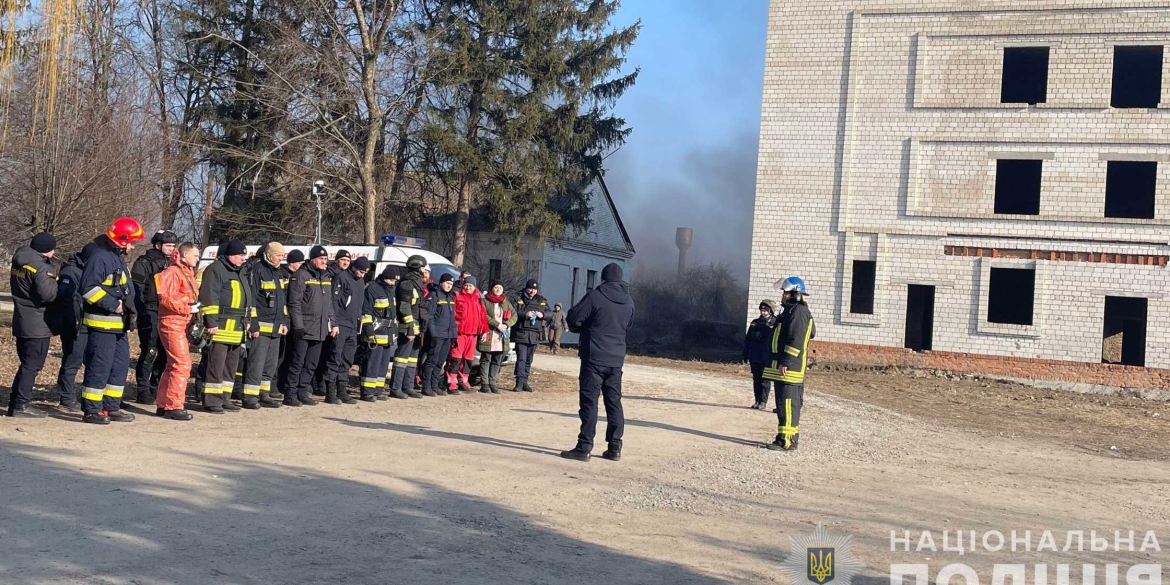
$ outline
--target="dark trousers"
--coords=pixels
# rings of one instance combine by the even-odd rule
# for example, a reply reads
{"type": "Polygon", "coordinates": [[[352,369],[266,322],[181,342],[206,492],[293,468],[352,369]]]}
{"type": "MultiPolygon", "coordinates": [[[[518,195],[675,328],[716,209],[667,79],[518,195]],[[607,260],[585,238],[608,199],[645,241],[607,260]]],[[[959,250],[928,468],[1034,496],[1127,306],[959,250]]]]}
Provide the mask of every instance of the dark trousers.
{"type": "Polygon", "coordinates": [[[17,352],[20,363],[12,384],[8,405],[8,414],[12,415],[17,407],[24,408],[31,402],[32,391],[37,375],[43,368],[48,352],[50,338],[16,338],[17,352]]]}
{"type": "Polygon", "coordinates": [[[394,356],[394,363],[391,386],[392,391],[404,392],[412,390],[418,363],[418,356],[421,348],[422,336],[417,336],[412,340],[408,339],[406,335],[400,333],[398,337],[398,344],[394,356]]]}
{"type": "Polygon", "coordinates": [[[287,376],[285,380],[285,397],[310,398],[315,374],[319,363],[324,341],[304,339],[303,334],[294,334],[294,338],[289,340],[288,345],[289,350],[286,355],[287,367],[287,376]]]}
{"type": "Polygon", "coordinates": [[[603,396],[607,420],[606,442],[620,447],[624,431],[624,415],[621,400],[621,388],[622,368],[597,366],[582,361],[579,377],[579,414],[581,421],[581,429],[578,439],[578,447],[588,452],[593,447],[598,415],[598,402],[599,394],[603,396]]]}
{"type": "Polygon", "coordinates": [[[243,403],[248,404],[256,403],[262,398],[270,398],[271,385],[279,364],[280,338],[263,335],[248,341],[248,354],[244,372],[243,403]]]}
{"type": "Polygon", "coordinates": [[[343,390],[348,386],[350,370],[353,364],[357,346],[357,331],[346,327],[339,327],[339,334],[334,337],[329,345],[330,350],[327,358],[324,379],[325,383],[331,383],[336,384],[343,390]]]}
{"type": "Polygon", "coordinates": [[[480,367],[481,385],[491,388],[496,387],[504,356],[504,352],[482,352],[480,358],[480,367]]]}
{"type": "MultiPolygon", "coordinates": [[[[135,399],[139,402],[151,402],[155,399],[159,381],[166,364],[166,352],[162,345],[155,325],[138,328],[140,351],[135,370],[136,382],[136,395],[135,399]]],[[[156,316],[153,322],[157,322],[156,316]]]]}
{"type": "Polygon", "coordinates": [[[517,361],[515,367],[515,377],[518,385],[526,383],[529,377],[537,346],[534,344],[526,344],[516,343],[517,361]]]}
{"type": "Polygon", "coordinates": [[[61,338],[63,355],[57,378],[57,390],[61,404],[69,405],[74,404],[79,400],[76,385],[76,376],[84,361],[84,357],[88,336],[88,330],[84,329],[74,334],[64,333],[61,338]]]}
{"type": "Polygon", "coordinates": [[[451,349],[452,339],[446,338],[428,337],[427,344],[427,360],[423,365],[423,371],[421,383],[424,389],[446,389],[447,385],[443,369],[451,349]]]}
{"type": "Polygon", "coordinates": [[[285,393],[285,383],[287,376],[288,360],[285,358],[289,350],[289,345],[288,340],[291,336],[291,332],[279,338],[278,365],[277,372],[273,379],[273,390],[281,393],[285,393]]]}
{"type": "Polygon", "coordinates": [[[85,372],[82,384],[82,409],[87,414],[95,414],[102,411],[115,412],[120,411],[125,383],[129,369],[129,345],[127,333],[120,331],[108,331],[94,328],[89,330],[84,359],[85,372]]]}
{"type": "Polygon", "coordinates": [[[377,345],[369,348],[361,368],[361,396],[381,396],[386,385],[386,374],[391,360],[397,348],[393,345],[377,345]]]}
{"type": "Polygon", "coordinates": [[[804,388],[803,384],[792,384],[777,382],[776,403],[776,410],[779,422],[778,431],[778,437],[786,447],[799,436],[799,426],[800,412],[803,404],[804,388]]]}
{"type": "Polygon", "coordinates": [[[767,404],[769,398],[772,382],[773,381],[764,379],[763,374],[767,364],[761,363],[751,362],[750,365],[752,376],[755,403],[767,404]]]}
{"type": "Polygon", "coordinates": [[[208,408],[221,407],[229,402],[234,384],[235,373],[238,369],[241,347],[237,345],[213,342],[210,347],[205,374],[203,401],[203,406],[208,408]]]}

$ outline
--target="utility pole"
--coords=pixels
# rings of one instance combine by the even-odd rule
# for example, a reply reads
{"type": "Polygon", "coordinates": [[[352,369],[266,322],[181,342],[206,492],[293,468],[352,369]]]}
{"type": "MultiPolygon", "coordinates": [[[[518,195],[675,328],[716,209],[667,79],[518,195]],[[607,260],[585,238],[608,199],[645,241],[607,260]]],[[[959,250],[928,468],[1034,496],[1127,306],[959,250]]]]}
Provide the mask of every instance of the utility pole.
{"type": "Polygon", "coordinates": [[[319,244],[322,243],[322,232],[323,212],[322,201],[320,193],[320,189],[324,187],[325,183],[323,180],[316,180],[312,187],[312,193],[316,201],[317,209],[317,217],[316,236],[315,243],[319,244]]]}

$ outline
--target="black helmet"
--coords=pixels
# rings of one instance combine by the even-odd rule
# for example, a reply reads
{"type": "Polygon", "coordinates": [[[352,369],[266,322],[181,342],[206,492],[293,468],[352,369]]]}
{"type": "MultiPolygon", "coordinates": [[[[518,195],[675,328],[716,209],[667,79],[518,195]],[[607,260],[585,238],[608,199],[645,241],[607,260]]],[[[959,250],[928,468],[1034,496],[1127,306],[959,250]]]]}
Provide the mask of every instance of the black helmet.
{"type": "Polygon", "coordinates": [[[420,255],[413,255],[408,258],[406,264],[407,268],[411,270],[417,271],[428,265],[425,258],[420,255]]]}
{"type": "Polygon", "coordinates": [[[206,334],[206,330],[200,318],[195,318],[188,323],[187,334],[191,351],[199,351],[211,343],[211,337],[206,334]]]}
{"type": "Polygon", "coordinates": [[[178,244],[178,238],[176,234],[168,230],[158,230],[151,238],[151,245],[168,244],[178,244]]]}

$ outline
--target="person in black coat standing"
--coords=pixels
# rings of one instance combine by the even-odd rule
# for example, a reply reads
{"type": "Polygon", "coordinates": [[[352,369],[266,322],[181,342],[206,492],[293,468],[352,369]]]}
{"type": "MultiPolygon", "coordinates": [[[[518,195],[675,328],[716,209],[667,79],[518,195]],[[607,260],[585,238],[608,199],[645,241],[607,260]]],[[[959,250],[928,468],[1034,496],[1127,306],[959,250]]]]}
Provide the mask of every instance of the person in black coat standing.
{"type": "Polygon", "coordinates": [[[524,289],[514,303],[520,316],[512,332],[512,341],[516,344],[515,386],[513,391],[534,392],[528,381],[537,345],[541,344],[541,333],[546,328],[552,313],[551,308],[546,299],[540,295],[538,281],[529,278],[524,289]]]}
{"type": "Polygon", "coordinates": [[[14,308],[13,327],[20,364],[11,387],[7,413],[9,417],[42,418],[45,414],[30,408],[33,385],[46,360],[52,333],[46,319],[45,310],[53,304],[58,292],[55,271],[49,260],[54,256],[56,245],[55,237],[44,232],[37,234],[30,243],[17,249],[12,259],[10,283],[14,308]]]}
{"type": "Polygon", "coordinates": [[[596,429],[598,398],[603,393],[607,420],[606,439],[609,447],[601,456],[612,461],[620,460],[624,427],[624,415],[621,402],[621,380],[626,352],[626,335],[634,319],[635,309],[619,264],[611,263],[602,270],[602,284],[591,291],[568,312],[567,320],[570,331],[580,334],[579,414],[581,419],[581,428],[575,449],[560,453],[563,458],[585,461],[590,459],[596,429]]]}

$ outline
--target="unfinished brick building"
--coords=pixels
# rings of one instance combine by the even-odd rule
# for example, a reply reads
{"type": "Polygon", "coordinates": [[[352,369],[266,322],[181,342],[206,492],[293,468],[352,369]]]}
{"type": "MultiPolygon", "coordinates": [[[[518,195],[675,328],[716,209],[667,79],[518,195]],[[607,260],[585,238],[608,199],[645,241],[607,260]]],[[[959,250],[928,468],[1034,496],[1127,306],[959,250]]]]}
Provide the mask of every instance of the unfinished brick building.
{"type": "Polygon", "coordinates": [[[774,295],[773,282],[797,273],[809,282],[821,351],[884,356],[898,361],[989,356],[993,372],[1024,375],[1039,365],[1086,364],[1072,379],[1122,386],[1156,386],[1165,372],[1101,365],[1110,363],[1170,369],[1170,305],[1166,264],[1170,253],[1170,114],[1163,102],[1170,94],[1163,45],[1170,44],[1170,2],[1054,0],[1015,1],[773,0],[770,9],[750,287],[752,303],[774,295]],[[901,349],[932,350],[930,354],[910,354],[901,349]]]}

